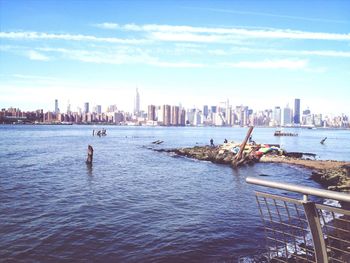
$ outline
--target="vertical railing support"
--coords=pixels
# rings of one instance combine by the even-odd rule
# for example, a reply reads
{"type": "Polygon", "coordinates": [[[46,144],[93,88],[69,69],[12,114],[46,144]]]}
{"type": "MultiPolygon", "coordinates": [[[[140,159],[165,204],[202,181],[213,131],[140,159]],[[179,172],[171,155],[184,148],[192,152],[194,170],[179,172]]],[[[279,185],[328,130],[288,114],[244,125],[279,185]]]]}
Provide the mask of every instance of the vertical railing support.
{"type": "Polygon", "coordinates": [[[328,263],[328,260],[326,247],[323,235],[319,217],[316,207],[314,202],[308,202],[310,201],[306,202],[303,202],[303,205],[305,213],[311,233],[314,246],[315,254],[315,258],[317,263],[328,263]]]}

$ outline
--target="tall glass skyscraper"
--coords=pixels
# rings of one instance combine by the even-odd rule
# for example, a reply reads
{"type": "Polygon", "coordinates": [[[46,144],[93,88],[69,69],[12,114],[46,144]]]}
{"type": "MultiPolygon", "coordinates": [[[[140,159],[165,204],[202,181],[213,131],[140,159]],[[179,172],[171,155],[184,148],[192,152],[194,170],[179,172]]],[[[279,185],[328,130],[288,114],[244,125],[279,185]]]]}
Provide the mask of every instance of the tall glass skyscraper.
{"type": "Polygon", "coordinates": [[[58,104],[58,100],[56,98],[55,101],[55,114],[58,114],[59,112],[58,104]]]}
{"type": "Polygon", "coordinates": [[[85,102],[87,103],[84,103],[84,113],[89,113],[89,102],[85,102]]]}
{"type": "Polygon", "coordinates": [[[293,117],[294,124],[300,124],[300,99],[295,99],[294,106],[294,119],[293,117]]]}
{"type": "Polygon", "coordinates": [[[134,108],[134,112],[135,116],[139,116],[140,112],[140,96],[137,88],[136,90],[135,103],[134,108]]]}

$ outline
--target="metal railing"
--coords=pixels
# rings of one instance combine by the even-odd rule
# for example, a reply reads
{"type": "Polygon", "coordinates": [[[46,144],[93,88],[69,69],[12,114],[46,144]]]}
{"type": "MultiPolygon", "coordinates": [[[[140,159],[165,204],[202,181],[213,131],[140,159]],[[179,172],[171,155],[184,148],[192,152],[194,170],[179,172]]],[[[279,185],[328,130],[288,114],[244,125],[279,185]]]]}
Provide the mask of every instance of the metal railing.
{"type": "Polygon", "coordinates": [[[253,177],[246,178],[247,183],[271,188],[280,189],[302,194],[300,199],[291,198],[286,196],[256,191],[256,198],[259,210],[264,227],[266,239],[267,257],[268,262],[314,262],[318,263],[337,262],[350,262],[350,211],[336,205],[340,202],[333,202],[333,205],[327,204],[319,204],[310,200],[308,196],[314,196],[324,198],[327,200],[346,202],[350,203],[350,195],[348,194],[284,183],[280,183],[253,177]]]}

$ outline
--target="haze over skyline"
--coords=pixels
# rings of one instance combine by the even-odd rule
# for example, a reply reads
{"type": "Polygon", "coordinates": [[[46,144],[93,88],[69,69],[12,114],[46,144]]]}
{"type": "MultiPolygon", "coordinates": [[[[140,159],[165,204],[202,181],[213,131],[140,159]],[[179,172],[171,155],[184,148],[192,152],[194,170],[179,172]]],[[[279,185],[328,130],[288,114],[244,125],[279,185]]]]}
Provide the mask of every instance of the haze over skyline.
{"type": "Polygon", "coordinates": [[[0,104],[2,108],[11,106],[31,110],[42,108],[48,110],[53,109],[53,101],[58,98],[63,109],[69,99],[71,105],[82,107],[84,102],[107,106],[115,103],[120,109],[132,111],[136,88],[140,89],[141,109],[146,110],[148,104],[181,104],[187,107],[217,104],[228,99],[232,105],[247,105],[256,110],[284,106],[288,103],[292,108],[294,98],[301,98],[301,109],[309,108],[314,112],[324,113],[349,114],[350,82],[350,3],[346,1],[310,1],[297,3],[293,1],[200,1],[165,1],[14,1],[0,0],[0,104]]]}

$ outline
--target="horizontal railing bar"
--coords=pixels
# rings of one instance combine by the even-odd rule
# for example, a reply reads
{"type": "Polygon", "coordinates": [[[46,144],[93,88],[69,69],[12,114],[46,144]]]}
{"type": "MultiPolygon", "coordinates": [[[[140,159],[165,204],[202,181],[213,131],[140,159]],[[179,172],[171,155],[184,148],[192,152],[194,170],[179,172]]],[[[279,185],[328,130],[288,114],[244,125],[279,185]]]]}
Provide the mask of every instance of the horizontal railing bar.
{"type": "MultiPolygon", "coordinates": [[[[262,192],[258,192],[257,190],[256,195],[259,197],[267,198],[271,199],[280,200],[278,201],[283,201],[294,204],[298,205],[302,205],[301,201],[299,200],[286,197],[272,194],[262,192]]],[[[249,178],[248,176],[247,180],[249,178]]]]}
{"type": "Polygon", "coordinates": [[[349,210],[341,209],[343,208],[333,207],[328,205],[316,204],[316,208],[321,210],[324,211],[333,212],[339,214],[349,215],[350,217],[350,212],[349,210]]]}
{"type": "Polygon", "coordinates": [[[306,258],[299,256],[296,254],[294,254],[293,257],[297,259],[301,259],[303,263],[304,262],[308,262],[315,263],[317,262],[310,260],[312,259],[308,259],[308,257],[306,258]]]}
{"type": "Polygon", "coordinates": [[[343,242],[349,243],[350,245],[350,240],[346,240],[330,235],[326,236],[329,238],[343,242]]]}
{"type": "Polygon", "coordinates": [[[333,257],[329,257],[329,259],[333,260],[329,262],[338,261],[336,262],[344,263],[344,261],[343,260],[339,260],[339,259],[333,257]]]}
{"type": "Polygon", "coordinates": [[[270,231],[274,233],[276,233],[290,237],[295,238],[299,236],[291,234],[290,234],[286,232],[274,229],[267,227],[266,226],[266,230],[270,231]]]}
{"type": "MultiPolygon", "coordinates": [[[[281,225],[285,227],[291,228],[295,230],[303,231],[304,232],[308,232],[308,229],[302,228],[298,226],[293,225],[281,222],[271,221],[269,221],[275,224],[281,225]]],[[[296,234],[295,238],[297,236],[296,234]]]]}
{"type": "Polygon", "coordinates": [[[327,246],[327,248],[330,248],[328,249],[339,251],[341,253],[350,255],[350,251],[349,253],[348,251],[337,248],[331,246],[327,246]]]}
{"type": "Polygon", "coordinates": [[[345,229],[338,227],[328,224],[327,223],[326,227],[334,229],[334,231],[339,231],[347,233],[350,233],[348,229],[345,229]]]}
{"type": "Polygon", "coordinates": [[[293,184],[285,183],[281,183],[263,179],[254,177],[247,177],[246,180],[247,183],[263,186],[279,189],[295,192],[300,193],[306,195],[310,195],[337,200],[339,201],[350,202],[350,194],[342,193],[333,191],[314,188],[305,186],[301,186],[293,184]]]}
{"type": "MultiPolygon", "coordinates": [[[[284,246],[280,246],[280,250],[281,249],[284,251],[285,251],[285,245],[287,245],[287,243],[285,243],[285,242],[278,239],[267,236],[267,239],[271,240],[269,241],[274,241],[276,244],[276,242],[281,244],[284,245],[284,246]]],[[[299,249],[305,251],[305,253],[309,253],[310,255],[314,255],[315,251],[307,248],[306,247],[302,247],[298,246],[299,249]]],[[[294,252],[293,253],[289,252],[288,253],[288,254],[295,255],[296,255],[294,250],[294,252]]],[[[270,249],[270,251],[275,251],[275,253],[277,253],[277,250],[274,250],[270,249]]],[[[281,251],[279,250],[278,250],[279,253],[281,251]]]]}
{"type": "MultiPolygon", "coordinates": [[[[290,219],[297,220],[301,220],[307,223],[307,219],[301,217],[291,216],[292,215],[288,216],[287,214],[281,213],[280,214],[281,218],[286,220],[287,222],[290,219]]],[[[270,214],[274,216],[279,218],[279,214],[275,212],[271,211],[270,210],[270,214]]],[[[269,221],[270,219],[264,214],[266,218],[267,218],[269,219],[264,219],[269,221]]],[[[264,212],[269,212],[266,210],[264,210],[264,212]]]]}

